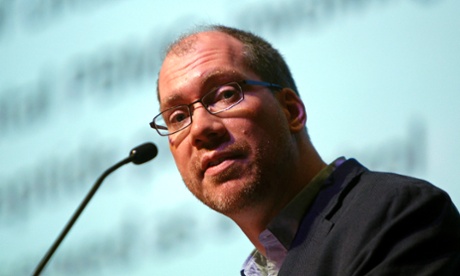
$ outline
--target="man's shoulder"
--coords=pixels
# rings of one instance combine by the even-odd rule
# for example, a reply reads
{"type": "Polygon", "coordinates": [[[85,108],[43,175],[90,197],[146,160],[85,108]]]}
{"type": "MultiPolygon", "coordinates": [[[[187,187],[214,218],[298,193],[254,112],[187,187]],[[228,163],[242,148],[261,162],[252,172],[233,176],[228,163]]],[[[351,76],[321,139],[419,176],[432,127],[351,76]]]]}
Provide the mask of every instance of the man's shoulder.
{"type": "Polygon", "coordinates": [[[427,212],[433,213],[433,216],[440,215],[447,209],[452,209],[453,213],[456,213],[454,205],[450,197],[446,192],[427,181],[412,177],[393,173],[372,171],[365,168],[360,164],[356,162],[352,167],[355,172],[351,172],[341,185],[340,191],[335,198],[331,200],[330,204],[323,214],[328,217],[333,221],[343,223],[345,226],[351,222],[361,221],[375,222],[375,224],[369,223],[365,226],[361,223],[362,227],[371,227],[388,223],[394,219],[401,218],[407,216],[421,216],[427,212]],[[356,167],[361,168],[356,171],[356,167]]]}
{"type": "Polygon", "coordinates": [[[407,199],[407,196],[413,196],[413,197],[426,195],[427,196],[444,196],[448,197],[447,193],[438,187],[425,180],[410,176],[389,172],[385,172],[373,171],[368,169],[352,158],[346,162],[344,168],[339,167],[337,170],[339,174],[346,175],[343,179],[342,185],[344,189],[348,186],[353,186],[346,191],[346,192],[363,194],[361,196],[371,196],[373,195],[378,198],[385,197],[400,198],[407,199]]]}
{"type": "Polygon", "coordinates": [[[458,270],[460,239],[460,216],[446,192],[423,180],[398,174],[369,171],[355,160],[348,160],[337,168],[311,208],[304,218],[295,240],[286,260],[281,275],[286,272],[300,271],[312,275],[363,275],[371,271],[379,275],[407,274],[417,275],[422,271],[433,271],[433,275],[452,275],[444,272],[458,270]],[[298,262],[298,258],[304,258],[304,262],[298,262]]]}

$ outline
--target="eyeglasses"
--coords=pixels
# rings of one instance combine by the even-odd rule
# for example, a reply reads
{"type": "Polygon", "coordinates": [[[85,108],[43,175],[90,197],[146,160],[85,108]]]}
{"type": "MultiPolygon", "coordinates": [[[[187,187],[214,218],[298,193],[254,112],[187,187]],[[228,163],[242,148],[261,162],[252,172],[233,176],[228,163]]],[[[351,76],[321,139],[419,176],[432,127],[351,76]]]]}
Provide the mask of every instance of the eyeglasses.
{"type": "Polygon", "coordinates": [[[202,98],[191,103],[175,106],[165,110],[153,118],[152,122],[150,122],[150,126],[158,132],[162,136],[167,136],[178,132],[186,128],[191,125],[193,113],[191,107],[196,103],[201,103],[206,110],[211,114],[216,114],[230,109],[239,103],[244,100],[244,94],[241,85],[254,85],[268,87],[277,90],[283,89],[280,85],[260,81],[248,80],[244,80],[240,82],[231,82],[220,86],[205,94],[202,98]]]}

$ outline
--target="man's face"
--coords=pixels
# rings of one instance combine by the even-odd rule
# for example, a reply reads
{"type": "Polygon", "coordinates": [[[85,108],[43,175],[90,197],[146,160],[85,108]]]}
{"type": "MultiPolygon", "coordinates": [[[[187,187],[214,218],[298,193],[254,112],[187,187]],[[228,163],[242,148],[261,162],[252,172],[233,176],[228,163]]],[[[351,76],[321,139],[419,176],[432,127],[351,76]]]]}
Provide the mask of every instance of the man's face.
{"type": "MultiPolygon", "coordinates": [[[[292,138],[286,122],[286,117],[276,98],[269,89],[261,86],[251,86],[243,85],[244,100],[232,108],[221,113],[213,115],[207,112],[199,102],[193,106],[193,122],[189,127],[168,137],[170,148],[179,171],[187,187],[197,198],[210,207],[224,214],[229,215],[240,212],[246,208],[260,204],[269,204],[282,194],[283,174],[288,172],[292,138]]],[[[192,49],[182,53],[172,51],[165,59],[159,77],[159,91],[161,110],[181,104],[188,104],[195,101],[214,88],[232,81],[241,81],[246,79],[261,80],[244,66],[242,57],[243,45],[237,40],[227,35],[217,32],[205,32],[192,37],[192,49]]]]}

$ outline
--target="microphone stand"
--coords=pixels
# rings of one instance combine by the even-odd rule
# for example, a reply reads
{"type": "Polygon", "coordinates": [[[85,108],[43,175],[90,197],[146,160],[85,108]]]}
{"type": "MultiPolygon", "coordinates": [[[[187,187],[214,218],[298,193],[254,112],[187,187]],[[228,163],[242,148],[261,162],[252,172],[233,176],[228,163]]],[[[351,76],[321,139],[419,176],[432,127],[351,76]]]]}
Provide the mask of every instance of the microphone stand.
{"type": "Polygon", "coordinates": [[[114,165],[105,171],[99,178],[88,193],[74,213],[60,234],[49,249],[42,259],[39,264],[34,271],[33,276],[39,276],[42,271],[54,253],[82,212],[86,206],[98,189],[102,183],[105,178],[111,173],[120,167],[130,162],[132,162],[136,164],[140,164],[150,160],[151,159],[156,156],[157,152],[156,146],[151,143],[147,143],[133,149],[128,157],[114,165]]]}

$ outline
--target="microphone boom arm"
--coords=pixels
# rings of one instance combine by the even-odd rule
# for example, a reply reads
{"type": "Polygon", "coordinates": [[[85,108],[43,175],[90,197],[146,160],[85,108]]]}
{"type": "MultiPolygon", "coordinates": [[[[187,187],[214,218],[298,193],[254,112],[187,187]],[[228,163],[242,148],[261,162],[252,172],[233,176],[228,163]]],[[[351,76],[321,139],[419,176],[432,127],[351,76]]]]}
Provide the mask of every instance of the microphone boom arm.
{"type": "Polygon", "coordinates": [[[150,160],[154,158],[157,153],[157,149],[155,145],[151,143],[145,143],[131,150],[130,155],[126,158],[111,167],[104,172],[98,179],[92,187],[72,216],[66,225],[42,259],[38,265],[35,269],[33,276],[39,276],[42,271],[54,253],[68,233],[84,209],[96,192],[101,185],[103,181],[108,175],[122,166],[130,162],[137,164],[141,164],[150,160]]]}

